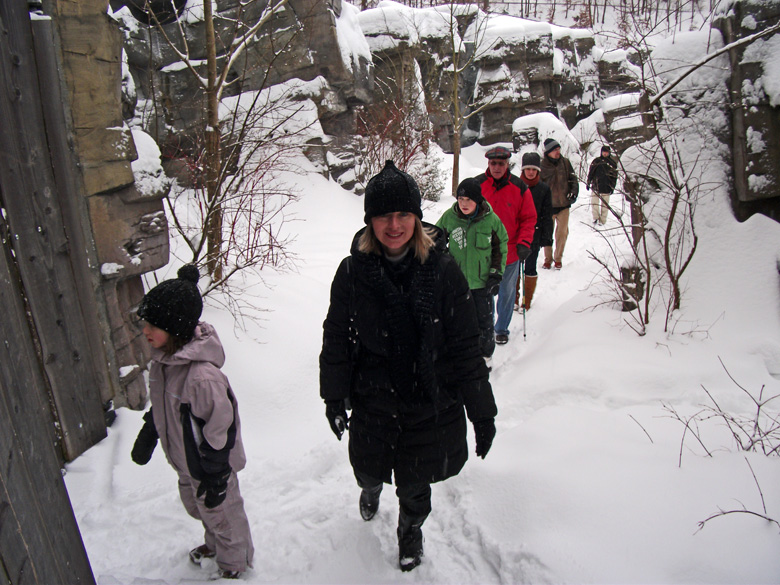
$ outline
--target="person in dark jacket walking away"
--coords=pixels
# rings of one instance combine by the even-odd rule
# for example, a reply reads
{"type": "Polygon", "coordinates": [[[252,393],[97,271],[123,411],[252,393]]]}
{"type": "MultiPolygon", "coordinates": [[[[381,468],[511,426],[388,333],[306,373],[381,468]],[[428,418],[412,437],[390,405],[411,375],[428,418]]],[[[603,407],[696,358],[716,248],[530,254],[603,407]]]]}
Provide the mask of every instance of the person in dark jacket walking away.
{"type": "Polygon", "coordinates": [[[554,236],[554,252],[552,245],[544,245],[544,259],[543,268],[550,269],[554,265],[557,270],[562,269],[562,258],[569,232],[568,225],[571,205],[575,202],[578,196],[579,188],[578,179],[569,160],[561,154],[560,144],[552,138],[548,138],[543,143],[544,156],[540,168],[541,180],[549,186],[552,194],[553,218],[555,223],[554,236]]]}
{"type": "Polygon", "coordinates": [[[424,552],[421,526],[431,511],[431,484],[457,475],[468,459],[465,410],[474,427],[477,456],[484,458],[493,443],[497,410],[480,348],[476,312],[467,281],[451,256],[446,253],[446,241],[440,228],[422,223],[421,196],[415,180],[390,162],[368,182],[365,194],[365,227],[355,235],[350,255],[341,262],[332,284],[329,309],[323,325],[323,345],[320,357],[320,394],[326,405],[326,418],[338,440],[348,428],[350,461],[361,492],[358,503],[362,519],[371,520],[377,512],[383,484],[394,480],[399,501],[398,536],[400,570],[410,571],[420,564],[424,552]]]}
{"type": "Polygon", "coordinates": [[[593,160],[590,166],[586,184],[586,190],[592,190],[591,201],[592,216],[594,225],[605,225],[608,217],[610,197],[616,186],[618,176],[617,171],[617,162],[610,155],[610,149],[609,145],[603,145],[599,157],[593,160]]]}
{"type": "Polygon", "coordinates": [[[495,348],[494,329],[494,296],[498,293],[506,262],[508,236],[502,222],[482,196],[480,182],[473,178],[467,178],[459,184],[456,192],[457,202],[443,214],[436,225],[444,230],[448,243],[448,250],[466,277],[475,303],[480,331],[480,343],[482,354],[489,366],[495,348]]]}
{"type": "Polygon", "coordinates": [[[521,302],[524,298],[524,309],[529,310],[536,289],[538,277],[537,262],[539,252],[542,246],[551,246],[553,242],[552,198],[550,188],[540,178],[541,157],[537,152],[528,152],[523,154],[520,179],[527,185],[531,192],[537,213],[537,220],[530,254],[524,263],[524,289],[521,297],[520,283],[518,279],[517,294],[515,302],[516,310],[520,309],[521,302]]]}
{"type": "Polygon", "coordinates": [[[217,578],[236,579],[252,565],[254,551],[249,525],[239,487],[237,474],[246,464],[236,398],[227,378],[220,370],[225,360],[224,350],[214,328],[207,323],[198,321],[202,311],[202,299],[197,288],[198,270],[194,265],[184,265],[178,272],[178,278],[162,282],[144,296],[137,310],[138,317],[145,322],[143,332],[152,349],[152,359],[149,371],[150,409],[144,416],[145,422],[132,449],[132,460],[141,465],[148,463],[159,439],[169,463],[178,474],[180,496],[186,510],[193,518],[201,521],[205,529],[205,542],[189,552],[190,561],[199,566],[205,558],[214,559],[218,567],[217,578]]]}
{"type": "Polygon", "coordinates": [[[501,145],[488,150],[485,155],[488,160],[488,168],[484,174],[476,178],[481,181],[482,194],[504,225],[508,235],[507,263],[499,290],[496,309],[495,339],[497,344],[506,344],[509,339],[509,326],[511,322],[520,264],[530,255],[536,221],[536,211],[530,191],[518,177],[509,172],[510,151],[501,145]]]}

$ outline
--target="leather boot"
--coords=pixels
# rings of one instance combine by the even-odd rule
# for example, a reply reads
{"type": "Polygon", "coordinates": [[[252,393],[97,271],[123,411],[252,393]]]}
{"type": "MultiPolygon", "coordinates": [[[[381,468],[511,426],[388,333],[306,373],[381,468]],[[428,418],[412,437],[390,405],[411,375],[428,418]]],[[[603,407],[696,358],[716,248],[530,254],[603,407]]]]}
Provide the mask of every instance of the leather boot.
{"type": "Polygon", "coordinates": [[[531,276],[525,275],[525,281],[524,294],[525,302],[524,306],[525,310],[530,310],[531,302],[534,295],[537,283],[538,276],[531,276]]]}

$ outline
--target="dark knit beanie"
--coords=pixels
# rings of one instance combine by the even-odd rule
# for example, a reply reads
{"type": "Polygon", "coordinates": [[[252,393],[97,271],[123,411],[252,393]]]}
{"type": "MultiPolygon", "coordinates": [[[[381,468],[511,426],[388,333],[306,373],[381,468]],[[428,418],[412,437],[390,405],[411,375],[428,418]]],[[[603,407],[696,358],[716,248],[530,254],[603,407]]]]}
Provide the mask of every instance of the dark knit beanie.
{"type": "Polygon", "coordinates": [[[408,212],[413,213],[422,220],[421,197],[418,185],[412,177],[395,166],[392,160],[388,160],[384,168],[377,174],[370,179],[366,187],[364,204],[365,212],[364,220],[367,225],[373,217],[395,212],[408,212]]]}
{"type": "Polygon", "coordinates": [[[527,152],[523,154],[522,158],[521,171],[527,168],[534,169],[540,172],[541,159],[540,155],[536,152],[527,152]]]}
{"type": "Polygon", "coordinates": [[[544,141],[543,146],[544,154],[547,155],[556,148],[560,147],[560,145],[555,139],[549,138],[544,141]]]}
{"type": "Polygon", "coordinates": [[[607,145],[603,145],[601,148],[601,152],[610,152],[610,147],[607,145]]]}
{"type": "Polygon", "coordinates": [[[485,153],[485,157],[489,159],[509,159],[512,153],[505,147],[501,146],[497,146],[490,149],[485,153]]]}
{"type": "Polygon", "coordinates": [[[137,314],[139,318],[158,328],[187,342],[191,340],[202,312],[203,305],[201,296],[197,287],[199,272],[196,266],[192,264],[181,266],[177,273],[178,278],[164,281],[149,291],[142,299],[137,310],[137,314]]]}
{"type": "Polygon", "coordinates": [[[467,178],[458,185],[456,192],[456,197],[467,197],[479,205],[484,201],[484,196],[483,198],[480,182],[474,178],[467,178]]]}

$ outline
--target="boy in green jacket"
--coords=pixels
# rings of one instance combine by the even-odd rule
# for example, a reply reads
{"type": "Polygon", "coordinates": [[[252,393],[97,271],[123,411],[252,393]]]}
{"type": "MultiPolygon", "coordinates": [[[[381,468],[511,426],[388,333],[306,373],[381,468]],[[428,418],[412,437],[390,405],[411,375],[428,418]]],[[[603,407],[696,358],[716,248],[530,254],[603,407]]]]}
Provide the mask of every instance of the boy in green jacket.
{"type": "Polygon", "coordinates": [[[488,202],[483,198],[479,181],[473,178],[468,178],[461,182],[457,189],[457,202],[443,214],[436,225],[443,229],[448,239],[449,251],[465,275],[476,305],[480,334],[480,346],[484,357],[489,366],[495,346],[493,315],[494,296],[498,293],[506,262],[507,254],[508,236],[505,227],[488,202]]]}

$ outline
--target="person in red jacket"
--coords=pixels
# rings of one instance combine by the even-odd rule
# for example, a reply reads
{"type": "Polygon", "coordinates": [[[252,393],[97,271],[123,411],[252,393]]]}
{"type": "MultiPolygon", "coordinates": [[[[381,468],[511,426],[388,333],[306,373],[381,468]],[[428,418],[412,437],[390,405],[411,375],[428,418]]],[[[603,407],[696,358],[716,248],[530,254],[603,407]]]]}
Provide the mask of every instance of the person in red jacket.
{"type": "Polygon", "coordinates": [[[488,150],[485,155],[488,160],[488,168],[484,174],[477,177],[481,183],[482,195],[489,203],[504,225],[508,235],[508,244],[507,263],[499,290],[496,309],[495,340],[497,344],[507,344],[509,337],[509,326],[512,316],[520,265],[530,255],[537,217],[535,205],[530,191],[518,177],[509,172],[510,151],[501,145],[488,150]]]}

